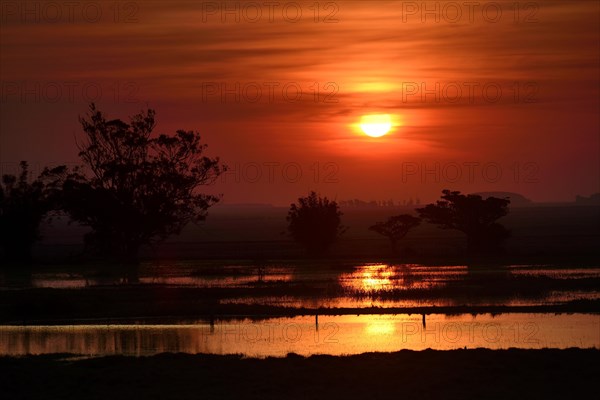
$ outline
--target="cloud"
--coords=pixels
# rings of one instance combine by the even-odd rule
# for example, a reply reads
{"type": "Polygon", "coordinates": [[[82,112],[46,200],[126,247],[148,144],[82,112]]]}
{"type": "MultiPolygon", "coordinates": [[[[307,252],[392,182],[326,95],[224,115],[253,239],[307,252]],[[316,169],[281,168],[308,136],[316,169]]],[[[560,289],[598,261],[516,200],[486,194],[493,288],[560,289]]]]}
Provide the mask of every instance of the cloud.
{"type": "MultiPolygon", "coordinates": [[[[58,102],[23,102],[19,94],[7,96],[7,86],[15,82],[26,85],[73,82],[97,84],[105,89],[103,101],[117,112],[149,105],[165,109],[163,124],[170,127],[180,123],[219,131],[214,140],[226,146],[228,140],[243,144],[250,151],[290,154],[306,149],[311,152],[349,154],[348,145],[357,138],[348,127],[364,113],[379,111],[400,115],[406,123],[385,152],[389,157],[412,150],[438,158],[444,154],[477,154],[483,158],[494,158],[518,144],[543,162],[545,154],[535,151],[535,143],[547,143],[574,152],[572,116],[577,116],[577,140],[593,142],[597,139],[597,115],[600,60],[598,56],[598,2],[573,0],[538,2],[539,8],[522,8],[516,20],[512,3],[502,2],[502,19],[494,24],[477,11],[471,22],[465,13],[457,23],[449,22],[445,13],[437,23],[433,17],[406,7],[424,2],[299,2],[303,18],[292,24],[294,8],[283,13],[284,1],[269,20],[266,7],[259,22],[250,22],[254,14],[241,2],[135,2],[137,9],[126,9],[115,22],[114,10],[106,9],[101,21],[91,24],[80,18],[74,21],[23,23],[18,14],[4,15],[0,38],[3,92],[2,121],[14,114],[30,115],[30,122],[5,121],[16,136],[2,135],[2,157],[27,151],[22,143],[19,130],[39,130],[47,124],[40,120],[60,108],[60,116],[76,115],[85,109],[86,97],[77,91],[74,104],[61,97],[58,102]],[[123,87],[133,84],[135,104],[123,103],[123,87]],[[466,91],[475,82],[479,87],[471,97],[464,92],[456,102],[455,85],[466,91]],[[499,101],[489,101],[498,85],[503,90],[499,101]],[[135,10],[135,23],[121,20],[135,10]],[[416,88],[418,92],[407,96],[406,90],[416,88]],[[121,91],[116,102],[115,87],[121,91]],[[330,16],[336,23],[324,22],[330,16]],[[39,118],[34,115],[45,107],[39,118]],[[301,97],[294,97],[300,87],[301,97]]],[[[72,141],[72,123],[50,128],[66,143],[72,141]]],[[[428,7],[445,7],[452,2],[428,2],[428,7]]],[[[586,166],[595,154],[587,152],[586,166]]],[[[588,186],[599,176],[591,174],[588,186]]],[[[546,161],[555,162],[555,154],[546,161]]]]}

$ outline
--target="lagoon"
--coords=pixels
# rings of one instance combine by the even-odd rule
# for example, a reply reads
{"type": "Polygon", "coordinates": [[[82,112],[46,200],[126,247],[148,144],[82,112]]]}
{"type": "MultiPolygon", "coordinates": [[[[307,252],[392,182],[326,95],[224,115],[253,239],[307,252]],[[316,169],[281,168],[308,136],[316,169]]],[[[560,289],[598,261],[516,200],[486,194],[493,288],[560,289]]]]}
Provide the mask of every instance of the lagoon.
{"type": "Polygon", "coordinates": [[[112,355],[146,356],[167,352],[195,354],[241,354],[248,357],[279,357],[294,353],[306,356],[317,354],[344,355],[371,352],[391,352],[404,349],[415,350],[433,349],[442,350],[469,348],[505,349],[510,348],[534,349],[547,348],[600,348],[600,314],[507,313],[498,315],[485,314],[475,315],[468,314],[456,315],[433,314],[425,315],[359,315],[282,317],[259,320],[246,319],[209,322],[205,321],[183,322],[179,324],[91,324],[48,326],[0,326],[0,355],[11,356],[38,354],[70,353],[88,357],[112,355]]]}

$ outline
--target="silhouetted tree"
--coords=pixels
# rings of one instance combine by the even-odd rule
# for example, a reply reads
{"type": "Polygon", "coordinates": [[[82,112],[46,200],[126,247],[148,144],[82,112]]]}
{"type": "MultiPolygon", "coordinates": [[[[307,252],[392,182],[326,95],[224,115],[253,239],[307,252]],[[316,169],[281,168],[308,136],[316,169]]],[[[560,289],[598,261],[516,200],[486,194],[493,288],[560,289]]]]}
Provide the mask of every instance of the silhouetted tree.
{"type": "Polygon", "coordinates": [[[387,237],[390,241],[393,254],[397,252],[397,245],[398,241],[405,237],[408,232],[419,225],[421,221],[420,218],[407,214],[403,214],[390,217],[384,222],[378,222],[368,229],[387,237]]]}
{"type": "Polygon", "coordinates": [[[29,174],[27,162],[23,161],[19,164],[21,169],[19,176],[4,174],[0,188],[0,245],[3,249],[6,259],[11,262],[31,262],[31,252],[33,244],[41,238],[39,228],[41,223],[56,206],[56,195],[53,176],[64,171],[64,167],[59,167],[52,170],[45,169],[43,173],[30,183],[28,178],[29,174]]]}
{"type": "Polygon", "coordinates": [[[442,199],[433,204],[429,204],[422,208],[416,208],[421,217],[429,222],[437,225],[443,229],[454,229],[465,233],[467,237],[467,248],[470,253],[474,253],[495,250],[510,236],[510,232],[502,225],[495,221],[508,214],[509,198],[504,199],[493,197],[489,197],[485,199],[478,195],[464,195],[457,191],[443,190],[442,199]]]}
{"type": "Polygon", "coordinates": [[[291,204],[287,218],[289,224],[288,229],[294,239],[306,248],[307,254],[314,255],[322,255],[326,253],[330,247],[345,230],[341,225],[341,212],[336,202],[328,200],[326,197],[320,198],[313,190],[307,197],[300,197],[297,204],[291,204]]]}
{"type": "Polygon", "coordinates": [[[79,117],[86,136],[84,142],[78,144],[80,157],[91,173],[91,177],[77,173],[72,174],[64,181],[64,207],[73,220],[92,228],[92,232],[86,236],[86,244],[107,255],[125,261],[136,261],[140,246],[157,243],[173,234],[178,234],[187,223],[205,220],[209,207],[218,201],[220,197],[198,193],[199,187],[210,184],[226,169],[217,158],[209,158],[203,155],[206,145],[201,144],[199,134],[192,131],[178,130],[174,136],[162,135],[151,137],[155,124],[155,111],[149,109],[131,117],[129,124],[119,119],[109,120],[92,104],[87,118],[79,117]]]}

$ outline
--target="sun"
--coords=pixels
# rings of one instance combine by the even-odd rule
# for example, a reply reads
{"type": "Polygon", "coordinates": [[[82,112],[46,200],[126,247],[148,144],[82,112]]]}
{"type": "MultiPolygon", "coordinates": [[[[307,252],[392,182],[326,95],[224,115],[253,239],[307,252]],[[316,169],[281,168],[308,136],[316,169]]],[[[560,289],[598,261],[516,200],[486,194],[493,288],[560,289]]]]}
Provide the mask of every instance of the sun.
{"type": "Polygon", "coordinates": [[[388,114],[374,114],[370,115],[366,115],[362,117],[360,123],[360,127],[365,134],[371,137],[377,138],[382,136],[386,134],[391,130],[392,126],[392,117],[388,114]]]}

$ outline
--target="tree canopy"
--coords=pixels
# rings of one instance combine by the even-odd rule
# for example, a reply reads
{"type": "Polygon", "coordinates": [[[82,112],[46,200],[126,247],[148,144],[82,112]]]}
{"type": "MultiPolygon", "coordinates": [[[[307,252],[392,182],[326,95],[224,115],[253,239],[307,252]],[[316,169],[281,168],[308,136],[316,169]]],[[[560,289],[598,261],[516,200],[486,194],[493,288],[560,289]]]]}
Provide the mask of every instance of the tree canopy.
{"type": "Polygon", "coordinates": [[[304,246],[308,254],[313,255],[324,255],[345,229],[341,224],[341,218],[342,214],[337,203],[326,198],[318,196],[316,192],[311,191],[308,196],[299,198],[297,204],[291,204],[287,218],[288,224],[288,229],[292,237],[299,243],[304,246]]]}
{"type": "Polygon", "coordinates": [[[422,208],[417,208],[417,211],[423,219],[438,226],[443,229],[451,229],[458,230],[466,234],[468,251],[473,253],[485,251],[497,250],[502,243],[510,236],[510,232],[502,225],[496,222],[500,218],[508,214],[510,200],[506,198],[489,197],[485,199],[478,195],[465,195],[457,191],[443,190],[441,199],[434,204],[429,204],[422,208]]]}
{"type": "Polygon", "coordinates": [[[211,184],[225,169],[218,159],[204,156],[206,145],[201,143],[199,132],[179,130],[172,136],[164,135],[152,136],[155,125],[155,110],[149,109],[131,117],[128,123],[118,119],[109,119],[92,104],[89,115],[79,119],[86,137],[78,144],[80,157],[89,176],[81,173],[71,173],[64,183],[63,207],[75,221],[92,228],[92,232],[85,237],[87,244],[107,255],[135,260],[140,246],[158,242],[173,234],[178,234],[187,223],[205,220],[208,208],[218,201],[220,197],[199,192],[199,187],[211,184]]]}
{"type": "Polygon", "coordinates": [[[397,252],[397,245],[398,241],[405,237],[408,232],[419,225],[421,221],[420,218],[407,214],[403,214],[389,217],[385,222],[378,222],[368,229],[389,238],[393,253],[397,252]]]}
{"type": "Polygon", "coordinates": [[[12,262],[29,262],[31,258],[31,250],[35,242],[41,238],[39,229],[40,225],[56,207],[57,198],[53,176],[64,172],[65,167],[58,167],[52,170],[45,169],[43,173],[30,182],[28,163],[23,160],[20,164],[20,172],[18,176],[9,174],[3,175],[0,187],[0,246],[4,251],[5,258],[12,262]]]}

